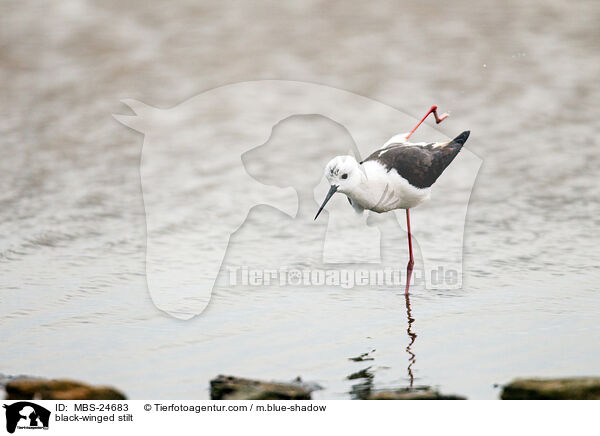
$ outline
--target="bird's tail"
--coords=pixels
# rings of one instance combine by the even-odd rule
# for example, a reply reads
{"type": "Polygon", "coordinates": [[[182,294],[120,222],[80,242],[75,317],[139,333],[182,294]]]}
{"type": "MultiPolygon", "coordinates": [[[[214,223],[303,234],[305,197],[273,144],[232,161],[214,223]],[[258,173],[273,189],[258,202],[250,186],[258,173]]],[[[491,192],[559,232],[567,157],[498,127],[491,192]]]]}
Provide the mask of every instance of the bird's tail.
{"type": "Polygon", "coordinates": [[[444,146],[437,149],[437,152],[429,169],[429,173],[431,176],[432,180],[431,184],[433,184],[446,168],[459,153],[469,136],[470,131],[464,131],[444,146]]]}
{"type": "Polygon", "coordinates": [[[460,151],[470,135],[470,131],[464,131],[452,140],[442,147],[442,153],[444,156],[444,168],[449,165],[452,160],[460,151]]]}
{"type": "Polygon", "coordinates": [[[454,146],[458,145],[462,147],[467,140],[470,134],[470,130],[469,132],[468,130],[463,132],[453,139],[449,145],[454,145],[454,146]]]}

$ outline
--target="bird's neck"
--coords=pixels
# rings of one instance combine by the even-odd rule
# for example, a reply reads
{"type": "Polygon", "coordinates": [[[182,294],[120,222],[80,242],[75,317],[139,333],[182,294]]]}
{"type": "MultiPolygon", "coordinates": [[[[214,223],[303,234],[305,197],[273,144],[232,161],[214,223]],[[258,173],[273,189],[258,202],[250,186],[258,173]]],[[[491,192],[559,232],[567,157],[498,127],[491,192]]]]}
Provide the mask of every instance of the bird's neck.
{"type": "Polygon", "coordinates": [[[370,208],[374,204],[372,199],[377,198],[381,195],[381,183],[375,176],[375,174],[369,174],[367,167],[363,173],[361,170],[361,183],[354,186],[347,194],[351,199],[360,205],[365,208],[370,208]]]}

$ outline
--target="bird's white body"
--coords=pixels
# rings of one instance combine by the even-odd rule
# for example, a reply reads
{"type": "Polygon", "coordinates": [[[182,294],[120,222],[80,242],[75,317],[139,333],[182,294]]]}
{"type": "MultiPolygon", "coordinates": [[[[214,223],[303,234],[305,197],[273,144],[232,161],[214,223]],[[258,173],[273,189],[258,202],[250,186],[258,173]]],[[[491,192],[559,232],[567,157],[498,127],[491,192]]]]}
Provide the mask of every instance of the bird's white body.
{"type": "MultiPolygon", "coordinates": [[[[398,209],[409,209],[419,205],[430,197],[431,188],[425,188],[421,189],[413,186],[394,169],[389,170],[379,162],[375,160],[369,161],[359,164],[353,156],[337,156],[327,166],[324,174],[331,184],[339,185],[338,192],[346,194],[357,213],[362,213],[365,209],[380,213],[398,209]],[[344,174],[349,174],[349,179],[343,179],[339,177],[344,174]]],[[[404,133],[392,136],[381,148],[381,154],[387,153],[385,149],[390,144],[405,143],[408,133],[404,133]]]]}
{"type": "Polygon", "coordinates": [[[317,213],[317,217],[334,193],[338,192],[346,195],[354,209],[360,213],[366,209],[379,213],[400,209],[408,210],[417,206],[430,198],[432,185],[458,153],[469,135],[470,131],[465,131],[452,140],[444,142],[416,143],[407,143],[408,134],[399,134],[391,138],[381,148],[370,155],[361,164],[352,156],[337,156],[328,163],[325,169],[325,176],[330,184],[330,189],[323,204],[317,213]]]}
{"type": "Polygon", "coordinates": [[[420,189],[410,185],[408,181],[399,175],[395,169],[392,169],[388,172],[386,168],[377,161],[367,161],[362,164],[361,178],[361,182],[348,189],[340,190],[350,198],[352,205],[357,212],[362,212],[363,209],[371,210],[378,213],[386,212],[397,209],[409,209],[417,206],[430,197],[431,188],[420,189]]]}

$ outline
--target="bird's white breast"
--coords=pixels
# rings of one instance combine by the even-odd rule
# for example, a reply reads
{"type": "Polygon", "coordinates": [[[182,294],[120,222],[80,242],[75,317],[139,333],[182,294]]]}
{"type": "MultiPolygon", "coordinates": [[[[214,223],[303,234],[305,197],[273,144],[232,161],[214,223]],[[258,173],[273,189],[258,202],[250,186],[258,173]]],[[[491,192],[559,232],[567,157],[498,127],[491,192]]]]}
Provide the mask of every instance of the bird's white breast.
{"type": "Polygon", "coordinates": [[[381,213],[397,209],[407,209],[415,207],[430,197],[430,188],[421,189],[410,185],[408,181],[399,175],[395,169],[388,172],[386,168],[377,161],[368,161],[361,164],[364,170],[363,183],[348,195],[354,202],[358,203],[361,207],[381,213]]]}

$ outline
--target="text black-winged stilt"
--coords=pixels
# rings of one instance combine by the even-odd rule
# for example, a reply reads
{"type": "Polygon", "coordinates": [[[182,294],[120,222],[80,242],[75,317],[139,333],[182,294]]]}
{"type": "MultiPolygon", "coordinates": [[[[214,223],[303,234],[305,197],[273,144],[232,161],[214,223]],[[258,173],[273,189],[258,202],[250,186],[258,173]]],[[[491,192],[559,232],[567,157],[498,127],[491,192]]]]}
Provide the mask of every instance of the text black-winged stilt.
{"type": "Polygon", "coordinates": [[[409,210],[417,206],[430,197],[430,188],[459,152],[469,136],[470,131],[464,131],[451,141],[436,143],[410,143],[406,141],[428,116],[433,112],[437,124],[443,121],[448,115],[437,116],[437,106],[432,106],[428,112],[409,133],[396,135],[389,140],[380,148],[360,163],[352,156],[337,156],[326,165],[325,175],[331,186],[323,203],[315,216],[315,221],[334,193],[339,192],[345,194],[356,212],[361,213],[366,209],[379,213],[400,209],[406,209],[409,255],[405,293],[408,293],[414,263],[409,210]]]}

